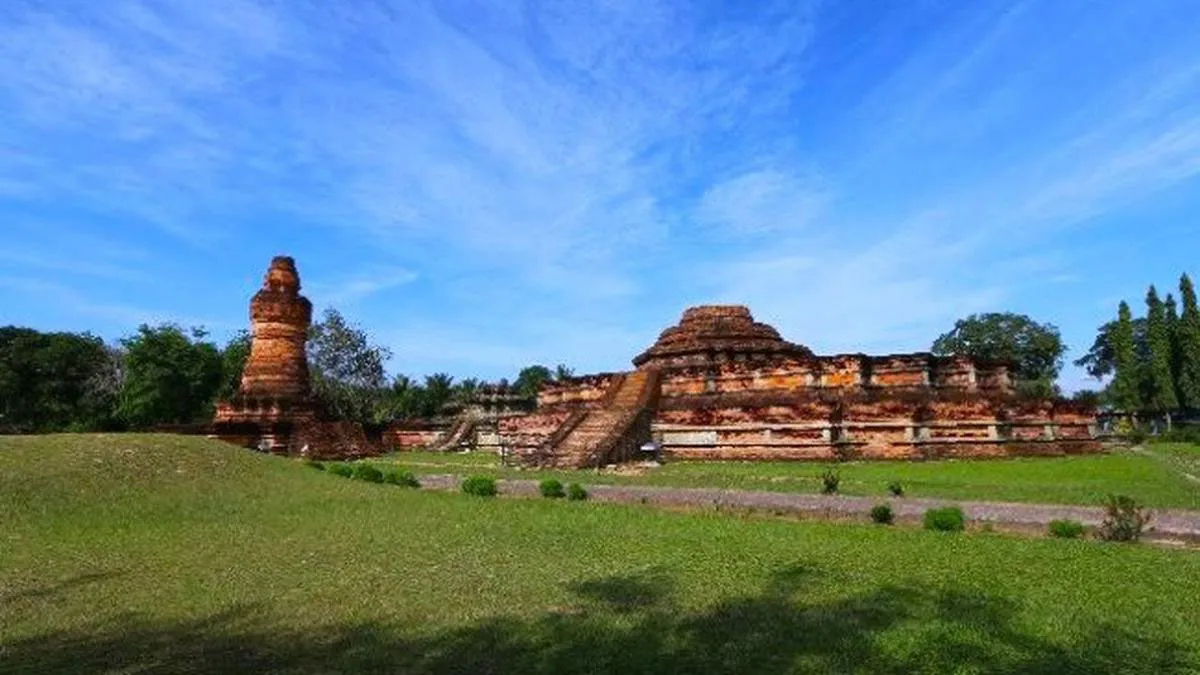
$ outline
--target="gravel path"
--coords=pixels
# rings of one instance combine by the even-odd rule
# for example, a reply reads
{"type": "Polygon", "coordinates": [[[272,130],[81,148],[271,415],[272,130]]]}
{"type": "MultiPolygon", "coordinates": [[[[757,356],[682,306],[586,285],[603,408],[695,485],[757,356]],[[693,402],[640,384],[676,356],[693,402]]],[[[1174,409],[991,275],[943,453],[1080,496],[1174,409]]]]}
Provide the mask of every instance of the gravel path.
{"type": "MultiPolygon", "coordinates": [[[[961,507],[969,520],[1017,526],[1034,526],[1042,528],[1055,519],[1071,519],[1090,526],[1099,525],[1105,517],[1104,508],[1083,506],[963,501],[907,497],[895,498],[858,497],[702,488],[591,484],[585,484],[591,500],[605,502],[639,503],[669,506],[723,506],[834,517],[866,518],[872,506],[887,501],[900,519],[919,520],[927,509],[953,505],[961,507]]],[[[1200,511],[1169,509],[1154,509],[1149,528],[1153,534],[1171,537],[1200,538],[1200,511]]],[[[500,494],[519,496],[539,496],[538,481],[498,479],[497,484],[500,494]]],[[[423,475],[419,477],[423,487],[442,490],[458,490],[463,477],[453,475],[423,475]]]]}

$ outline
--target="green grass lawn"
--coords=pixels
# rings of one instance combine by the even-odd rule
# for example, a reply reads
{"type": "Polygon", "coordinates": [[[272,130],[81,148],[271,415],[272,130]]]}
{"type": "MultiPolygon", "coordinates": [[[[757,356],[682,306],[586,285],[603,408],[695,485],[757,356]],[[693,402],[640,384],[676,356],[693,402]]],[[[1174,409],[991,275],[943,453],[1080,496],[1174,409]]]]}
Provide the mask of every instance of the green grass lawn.
{"type": "MultiPolygon", "coordinates": [[[[907,496],[969,500],[1072,504],[1100,504],[1108,493],[1127,494],[1150,506],[1200,509],[1200,484],[1185,478],[1180,471],[1191,458],[1194,474],[1200,474],[1200,449],[1192,446],[1152,446],[1154,452],[1170,453],[1171,462],[1146,452],[1121,450],[1102,455],[984,460],[951,460],[920,462],[851,462],[834,465],[840,477],[842,494],[885,497],[889,482],[900,481],[907,496]]],[[[831,465],[797,462],[671,462],[636,477],[592,472],[534,472],[502,467],[496,455],[485,453],[448,454],[426,453],[398,453],[386,459],[419,473],[473,473],[522,478],[556,477],[584,482],[622,483],[690,487],[708,487],[815,493],[821,490],[820,474],[831,465]]]]}
{"type": "Polygon", "coordinates": [[[488,499],[362,483],[202,439],[165,436],[79,436],[0,438],[0,671],[7,673],[111,672],[218,673],[232,672],[691,673],[1180,673],[1200,670],[1200,553],[1143,546],[974,534],[940,534],[911,529],[660,511],[645,507],[543,500],[488,499]]]}

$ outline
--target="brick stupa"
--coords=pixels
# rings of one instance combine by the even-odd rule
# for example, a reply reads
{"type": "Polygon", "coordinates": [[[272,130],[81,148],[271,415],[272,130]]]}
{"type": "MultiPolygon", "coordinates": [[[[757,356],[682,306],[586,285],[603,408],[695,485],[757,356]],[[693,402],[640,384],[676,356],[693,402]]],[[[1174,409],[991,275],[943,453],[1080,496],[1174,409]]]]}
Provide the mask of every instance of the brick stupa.
{"type": "Polygon", "coordinates": [[[362,427],[355,423],[330,419],[321,410],[311,393],[306,344],[313,311],[311,302],[300,294],[301,284],[294,260],[280,255],[272,260],[262,287],[253,297],[250,304],[252,335],[251,351],[244,368],[238,393],[232,399],[218,404],[213,424],[213,435],[222,440],[262,450],[320,458],[349,458],[379,453],[377,445],[368,441],[362,427]]]}

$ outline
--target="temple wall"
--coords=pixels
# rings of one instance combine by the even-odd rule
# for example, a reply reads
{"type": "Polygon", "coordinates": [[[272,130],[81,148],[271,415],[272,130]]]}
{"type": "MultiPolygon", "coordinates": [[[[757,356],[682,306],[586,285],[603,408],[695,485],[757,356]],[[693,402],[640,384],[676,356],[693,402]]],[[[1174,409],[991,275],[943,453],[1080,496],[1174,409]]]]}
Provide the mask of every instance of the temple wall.
{"type": "Polygon", "coordinates": [[[516,451],[538,447],[547,440],[550,436],[571,415],[571,410],[562,408],[551,411],[534,413],[529,415],[499,419],[497,425],[498,440],[500,444],[516,451]]]}
{"type": "Polygon", "coordinates": [[[615,378],[619,377],[620,373],[604,373],[595,375],[572,378],[563,383],[551,383],[542,387],[538,393],[537,402],[538,411],[561,406],[572,407],[585,407],[596,404],[603,398],[615,378]]]}

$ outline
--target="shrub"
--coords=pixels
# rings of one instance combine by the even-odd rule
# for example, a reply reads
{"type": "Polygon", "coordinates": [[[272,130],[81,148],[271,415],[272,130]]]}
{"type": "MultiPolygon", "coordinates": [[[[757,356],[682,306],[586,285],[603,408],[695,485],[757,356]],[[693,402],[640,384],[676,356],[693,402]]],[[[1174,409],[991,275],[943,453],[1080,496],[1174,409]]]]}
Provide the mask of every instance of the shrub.
{"type": "Polygon", "coordinates": [[[887,489],[893,496],[898,497],[902,497],[904,494],[904,489],[902,484],[898,481],[893,481],[888,484],[887,489]]]}
{"type": "Polygon", "coordinates": [[[1054,537],[1058,538],[1075,539],[1081,537],[1084,531],[1084,525],[1077,521],[1065,519],[1051,521],[1048,526],[1049,533],[1054,537]]]}
{"type": "Polygon", "coordinates": [[[320,471],[325,471],[325,465],[318,461],[307,459],[303,462],[304,466],[320,471]]]}
{"type": "Polygon", "coordinates": [[[1123,495],[1110,495],[1105,505],[1107,514],[1105,519],[1099,527],[1096,533],[1099,538],[1108,541],[1135,541],[1139,539],[1145,527],[1151,519],[1151,514],[1137,503],[1133,498],[1123,495]]]}
{"type": "Polygon", "coordinates": [[[962,508],[955,506],[930,509],[924,513],[924,528],[930,530],[948,532],[955,532],[964,530],[965,518],[962,508]]]}
{"type": "Polygon", "coordinates": [[[827,469],[821,474],[822,488],[822,494],[830,495],[838,493],[840,485],[840,475],[832,469],[827,469]]]}
{"type": "Polygon", "coordinates": [[[578,483],[571,483],[567,488],[567,499],[573,501],[582,501],[588,499],[588,492],[578,483]]]}
{"type": "Polygon", "coordinates": [[[346,464],[339,463],[330,465],[328,469],[328,472],[339,476],[349,478],[354,475],[354,469],[346,464]]]}
{"type": "Polygon", "coordinates": [[[483,476],[471,476],[464,480],[462,484],[462,489],[465,493],[476,496],[485,497],[491,497],[497,494],[496,482],[494,478],[483,476]]]}
{"type": "Polygon", "coordinates": [[[870,514],[872,521],[877,524],[888,525],[893,524],[895,517],[893,510],[888,504],[879,504],[872,508],[870,514]]]}
{"type": "Polygon", "coordinates": [[[384,479],[382,471],[376,467],[370,464],[361,463],[354,466],[352,478],[373,483],[382,483],[384,479]]]}
{"type": "Polygon", "coordinates": [[[398,469],[386,472],[384,476],[384,482],[394,485],[405,487],[419,488],[420,484],[416,477],[411,471],[398,469]]]}
{"type": "Polygon", "coordinates": [[[545,479],[539,483],[539,489],[542,496],[546,498],[562,498],[566,496],[563,485],[558,479],[545,479]]]}
{"type": "Polygon", "coordinates": [[[1170,431],[1165,431],[1155,437],[1148,439],[1152,443],[1177,443],[1200,444],[1200,427],[1192,426],[1175,425],[1170,431]]]}

